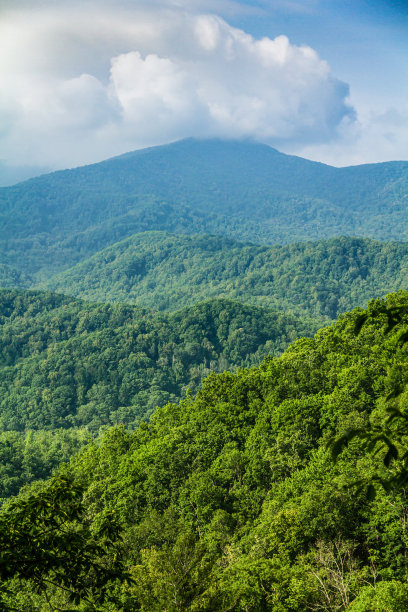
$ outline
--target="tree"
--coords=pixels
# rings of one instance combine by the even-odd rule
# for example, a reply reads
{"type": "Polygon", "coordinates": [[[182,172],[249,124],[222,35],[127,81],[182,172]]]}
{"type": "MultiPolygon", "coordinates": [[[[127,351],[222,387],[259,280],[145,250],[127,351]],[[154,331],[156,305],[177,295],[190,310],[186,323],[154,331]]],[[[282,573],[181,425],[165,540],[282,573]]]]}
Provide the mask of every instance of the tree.
{"type": "Polygon", "coordinates": [[[368,309],[355,318],[354,332],[357,336],[368,321],[382,323],[384,336],[394,335],[390,338],[390,343],[393,349],[393,361],[389,364],[387,381],[388,393],[383,404],[383,413],[371,415],[369,426],[362,428],[351,428],[340,437],[331,439],[329,443],[335,461],[342,451],[354,439],[358,439],[364,451],[375,457],[382,457],[383,468],[379,467],[373,475],[369,477],[368,483],[361,481],[359,485],[368,484],[367,491],[369,498],[374,498],[376,493],[376,484],[381,484],[386,491],[398,490],[408,485],[408,412],[406,404],[405,385],[406,387],[405,369],[399,362],[401,349],[405,352],[405,348],[408,342],[408,304],[404,301],[405,291],[384,299],[376,300],[370,303],[368,309]]]}
{"type": "Polygon", "coordinates": [[[12,501],[0,515],[0,577],[2,581],[0,597],[6,597],[10,590],[10,580],[15,579],[29,584],[36,593],[44,595],[51,608],[50,592],[62,590],[69,602],[76,604],[84,601],[92,605],[105,601],[108,596],[108,589],[116,579],[126,577],[119,555],[107,556],[115,548],[115,544],[119,538],[118,528],[111,513],[107,513],[92,525],[85,513],[82,501],[82,487],[72,479],[64,476],[53,478],[42,488],[25,499],[20,497],[12,501]]]}

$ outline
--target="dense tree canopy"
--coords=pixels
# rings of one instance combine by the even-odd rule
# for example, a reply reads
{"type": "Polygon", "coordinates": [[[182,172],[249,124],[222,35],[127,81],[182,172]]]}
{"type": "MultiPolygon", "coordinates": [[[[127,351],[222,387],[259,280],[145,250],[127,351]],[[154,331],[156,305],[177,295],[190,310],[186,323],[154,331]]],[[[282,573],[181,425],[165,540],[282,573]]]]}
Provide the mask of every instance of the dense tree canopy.
{"type": "MultiPolygon", "coordinates": [[[[301,612],[309,610],[405,610],[408,605],[407,573],[407,492],[403,489],[386,492],[381,488],[373,501],[356,483],[386,469],[381,457],[368,453],[357,436],[334,463],[327,442],[354,427],[385,419],[388,398],[397,380],[404,380],[408,359],[408,346],[395,341],[408,326],[408,319],[403,317],[391,333],[385,334],[387,316],[369,317],[357,336],[354,329],[363,311],[357,310],[310,338],[296,341],[279,357],[268,357],[259,367],[209,375],[196,395],[163,407],[131,434],[120,427],[108,430],[102,440],[85,448],[59,474],[82,486],[84,514],[94,527],[110,512],[118,523],[122,540],[117,552],[105,550],[102,556],[108,564],[119,552],[132,581],[121,580],[110,587],[111,603],[104,604],[108,610],[181,611],[215,610],[301,612]]],[[[32,594],[29,577],[13,577],[4,583],[4,602],[10,601],[10,593],[18,592],[19,610],[48,610],[46,598],[59,609],[67,609],[60,592],[51,588],[44,593],[32,594]]],[[[402,292],[371,304],[368,312],[379,312],[379,306],[408,306],[408,294],[402,292]]],[[[88,604],[81,596],[75,609],[86,610],[88,604]]]]}
{"type": "Polygon", "coordinates": [[[103,427],[120,423],[132,429],[158,406],[185,397],[187,390],[197,391],[203,377],[210,373],[258,363],[268,354],[279,354],[296,337],[313,333],[318,326],[316,321],[266,310],[225,300],[214,300],[165,316],[144,309],[123,305],[93,304],[49,293],[2,290],[0,297],[0,499],[16,493],[22,485],[35,479],[47,477],[59,463],[66,460],[103,427]]]}
{"type": "Polygon", "coordinates": [[[8,611],[213,612],[401,612],[408,609],[408,438],[407,434],[408,292],[394,293],[344,315],[330,327],[321,328],[345,310],[364,305],[368,299],[408,287],[408,245],[373,241],[406,238],[408,163],[400,162],[337,169],[284,154],[256,143],[189,140],[125,155],[102,163],[44,176],[0,191],[0,287],[0,315],[0,609],[8,611]],[[92,303],[39,289],[65,292],[102,303],[92,303]]]}
{"type": "Polygon", "coordinates": [[[382,243],[371,240],[345,237],[322,241],[271,247],[240,244],[230,239],[213,236],[174,236],[160,232],[145,232],[113,246],[45,283],[48,288],[90,299],[129,302],[162,310],[179,308],[209,297],[222,297],[334,320],[341,313],[356,306],[365,306],[368,300],[408,286],[408,245],[404,243],[382,243]]]}
{"type": "Polygon", "coordinates": [[[2,291],[0,295],[0,357],[1,379],[0,422],[2,430],[44,429],[87,425],[96,430],[102,425],[118,423],[135,424],[158,405],[177,400],[189,389],[197,390],[203,374],[258,362],[266,355],[281,352],[292,339],[315,330],[318,325],[314,321],[224,300],[215,300],[169,315],[161,315],[132,306],[93,304],[56,295],[36,292],[2,291]]]}

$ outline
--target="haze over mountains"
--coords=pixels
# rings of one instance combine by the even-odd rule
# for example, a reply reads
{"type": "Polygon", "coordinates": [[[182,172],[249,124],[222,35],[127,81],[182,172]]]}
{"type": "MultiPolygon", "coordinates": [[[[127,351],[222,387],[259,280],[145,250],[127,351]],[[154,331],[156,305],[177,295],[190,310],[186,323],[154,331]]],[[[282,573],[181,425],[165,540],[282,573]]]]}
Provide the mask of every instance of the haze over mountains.
{"type": "Polygon", "coordinates": [[[4,430],[23,432],[28,428],[48,429],[84,427],[95,433],[100,426],[120,422],[133,426],[158,405],[181,398],[188,388],[198,389],[202,377],[224,369],[259,363],[265,355],[280,353],[296,336],[309,336],[343,312],[376,297],[408,287],[408,244],[400,241],[408,236],[408,162],[393,162],[340,169],[282,154],[268,146],[245,142],[188,139],[168,145],[137,151],[90,166],[48,174],[0,191],[0,287],[14,289],[0,292],[0,364],[3,392],[0,415],[4,430]],[[123,305],[96,304],[55,295],[51,291],[99,302],[119,302],[123,305]]]}
{"type": "Polygon", "coordinates": [[[190,139],[168,145],[137,151],[93,165],[49,174],[0,190],[0,258],[4,286],[12,280],[17,285],[30,286],[76,264],[102,249],[136,233],[148,230],[164,230],[180,234],[206,233],[223,235],[264,244],[280,244],[303,240],[315,240],[342,235],[355,235],[385,240],[405,240],[408,235],[408,162],[391,162],[344,168],[336,168],[280,153],[268,146],[254,143],[213,140],[201,141],[190,139]]]}
{"type": "Polygon", "coordinates": [[[405,2],[355,2],[223,0],[67,0],[1,1],[0,118],[0,186],[0,612],[408,612],[408,121],[403,59],[408,53],[405,2]],[[368,163],[360,166],[336,168],[325,164],[368,163]]]}

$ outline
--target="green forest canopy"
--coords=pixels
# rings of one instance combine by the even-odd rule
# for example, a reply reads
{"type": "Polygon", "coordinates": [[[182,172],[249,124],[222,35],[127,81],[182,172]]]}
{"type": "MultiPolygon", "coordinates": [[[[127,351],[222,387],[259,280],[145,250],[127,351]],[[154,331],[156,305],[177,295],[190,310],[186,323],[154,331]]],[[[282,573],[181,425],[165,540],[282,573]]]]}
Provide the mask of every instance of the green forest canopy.
{"type": "Polygon", "coordinates": [[[94,300],[133,303],[161,310],[173,310],[212,297],[222,297],[317,317],[328,320],[336,318],[340,313],[357,306],[365,306],[368,300],[408,286],[408,243],[383,243],[367,239],[342,237],[319,241],[268,247],[240,243],[228,238],[201,235],[187,236],[175,236],[160,232],[146,232],[134,236],[104,250],[73,268],[56,276],[43,285],[50,289],[94,300]]]}
{"type": "MultiPolygon", "coordinates": [[[[370,317],[358,336],[354,329],[363,311],[358,309],[341,317],[337,323],[318,332],[314,338],[297,340],[279,357],[267,357],[259,367],[210,375],[195,396],[164,406],[131,434],[119,427],[108,430],[100,442],[91,444],[58,472],[63,481],[82,488],[77,527],[85,538],[77,542],[79,553],[91,546],[108,515],[121,534],[95,555],[95,565],[108,569],[119,560],[129,579],[112,575],[103,594],[104,607],[97,603],[97,576],[90,573],[85,600],[72,586],[78,602],[69,604],[70,593],[59,588],[58,565],[42,565],[34,583],[16,569],[3,584],[2,598],[5,606],[13,604],[19,610],[48,610],[47,600],[58,609],[87,610],[94,595],[94,610],[184,611],[215,610],[301,612],[311,610],[403,612],[408,607],[406,510],[408,493],[403,489],[387,492],[379,488],[375,499],[367,498],[365,486],[355,487],[357,481],[369,482],[373,474],[385,469],[381,457],[366,452],[357,437],[333,464],[327,445],[330,438],[340,436],[349,428],[383,420],[389,395],[404,378],[408,363],[407,344],[397,343],[402,331],[407,332],[408,320],[404,319],[386,336],[386,316],[370,317]],[[45,588],[32,589],[41,579],[45,588]],[[53,584],[43,583],[47,576],[53,584]]],[[[4,510],[2,525],[13,523],[20,534],[24,533],[25,499],[29,500],[30,508],[53,496],[58,480],[34,488],[4,510]]],[[[408,293],[400,292],[370,305],[368,312],[379,312],[379,305],[408,307],[408,293]]],[[[405,411],[405,394],[395,401],[405,411]]],[[[45,512],[38,529],[49,520],[45,512]]],[[[9,541],[3,536],[7,554],[9,541]]]]}
{"type": "Polygon", "coordinates": [[[187,390],[194,392],[199,388],[202,378],[210,373],[259,363],[268,354],[280,354],[296,337],[313,334],[320,322],[304,317],[298,317],[226,300],[213,300],[170,314],[159,314],[135,306],[96,304],[45,292],[2,290],[0,294],[0,420],[1,498],[16,493],[21,485],[34,479],[46,477],[59,462],[67,459],[102,428],[121,423],[132,429],[159,405],[185,397],[187,390]]]}
{"type": "Polygon", "coordinates": [[[408,162],[399,162],[338,169],[285,155],[265,146],[247,143],[190,140],[125,155],[99,164],[44,176],[0,191],[0,285],[15,289],[0,291],[0,517],[0,607],[5,610],[196,611],[200,610],[296,612],[309,610],[401,612],[408,609],[408,500],[405,488],[378,489],[375,498],[367,494],[374,482],[397,483],[399,457],[407,453],[406,435],[398,428],[408,417],[406,409],[407,329],[406,313],[386,335],[387,308],[408,312],[408,293],[401,292],[370,304],[361,333],[354,333],[365,312],[358,309],[341,317],[337,323],[303,339],[343,311],[365,303],[369,298],[407,287],[407,244],[337,236],[341,234],[400,240],[407,225],[408,162]],[[41,286],[112,304],[90,303],[49,292],[16,290],[41,286]],[[371,451],[362,437],[350,437],[350,431],[381,432],[371,451]],[[328,449],[331,440],[349,440],[335,464],[328,449]],[[286,246],[257,246],[248,242],[290,244],[286,246]]]}

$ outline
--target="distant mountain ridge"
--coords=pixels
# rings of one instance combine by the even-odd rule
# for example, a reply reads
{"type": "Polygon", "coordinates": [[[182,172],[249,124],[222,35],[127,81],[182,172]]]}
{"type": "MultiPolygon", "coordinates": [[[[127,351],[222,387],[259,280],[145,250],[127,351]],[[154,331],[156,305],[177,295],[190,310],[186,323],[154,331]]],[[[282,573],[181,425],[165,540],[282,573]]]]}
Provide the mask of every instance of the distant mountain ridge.
{"type": "Polygon", "coordinates": [[[246,244],[221,236],[177,236],[159,232],[146,232],[134,236],[107,248],[85,261],[43,283],[40,287],[92,300],[132,303],[158,310],[174,310],[209,298],[220,297],[311,316],[333,319],[346,310],[366,304],[369,299],[408,287],[408,243],[385,243],[367,239],[346,237],[271,247],[246,244]]]}
{"type": "Polygon", "coordinates": [[[245,142],[188,139],[167,145],[136,151],[100,163],[45,175],[14,186],[0,189],[0,262],[18,271],[44,279],[83,260],[102,249],[136,233],[151,230],[162,230],[178,233],[212,233],[265,244],[286,243],[301,240],[327,238],[338,235],[357,235],[386,240],[408,240],[408,162],[391,162],[344,168],[337,168],[280,153],[269,146],[245,142]]]}
{"type": "Polygon", "coordinates": [[[373,240],[347,237],[270,247],[240,243],[230,238],[204,235],[178,236],[160,232],[146,232],[131,237],[103,250],[87,260],[43,283],[44,288],[92,300],[134,303],[146,307],[162,310],[174,310],[208,298],[221,297],[311,316],[333,319],[343,312],[357,306],[364,306],[369,299],[408,287],[408,243],[384,243],[373,240]]]}

